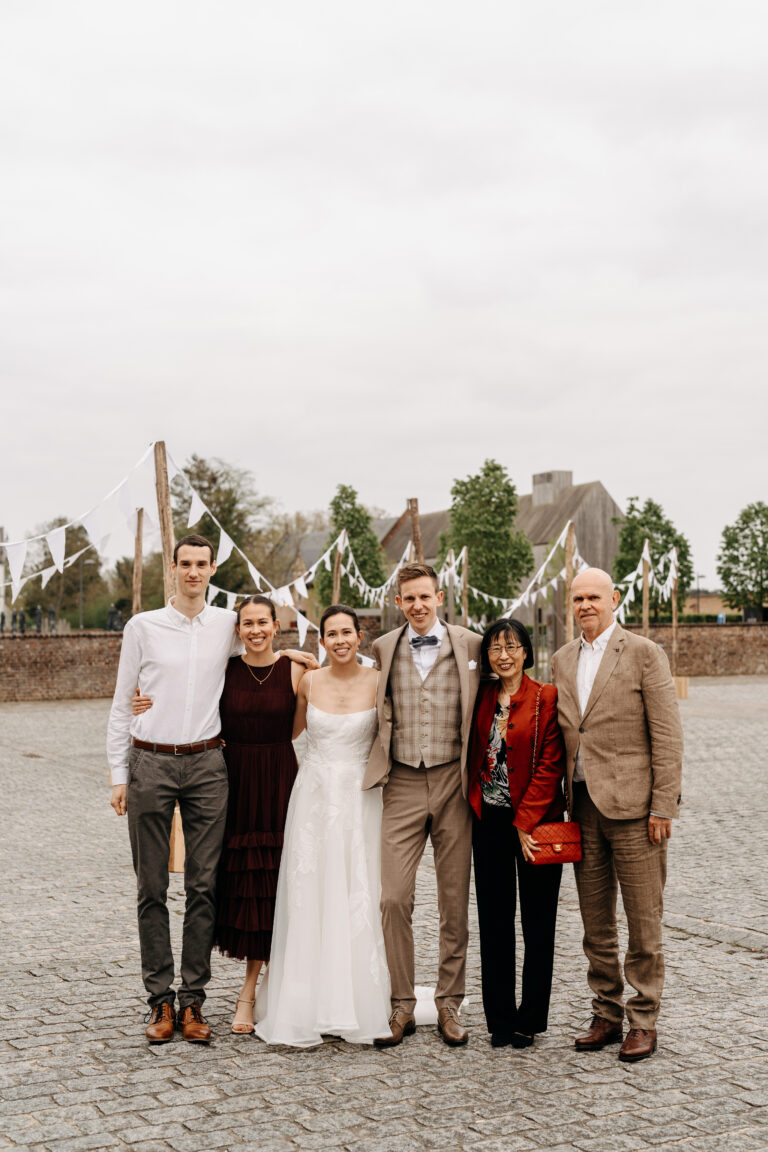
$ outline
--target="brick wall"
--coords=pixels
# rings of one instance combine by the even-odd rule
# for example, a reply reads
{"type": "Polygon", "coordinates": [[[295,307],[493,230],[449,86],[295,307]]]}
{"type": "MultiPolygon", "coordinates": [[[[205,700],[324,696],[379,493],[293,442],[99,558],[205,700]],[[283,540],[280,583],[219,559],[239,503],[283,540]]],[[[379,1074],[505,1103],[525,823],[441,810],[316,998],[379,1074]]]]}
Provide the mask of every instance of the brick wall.
{"type": "MultiPolygon", "coordinates": [[[[114,692],[122,635],[112,632],[86,631],[67,635],[30,634],[0,637],[0,702],[111,697],[114,692]]],[[[361,651],[370,655],[370,646],[379,629],[379,617],[363,617],[360,622],[365,636],[361,651]]],[[[300,648],[296,629],[286,629],[276,638],[275,649],[300,648]]],[[[317,655],[317,632],[310,628],[306,638],[305,649],[317,655]]]]}
{"type": "MultiPolygon", "coordinates": [[[[768,674],[768,625],[752,624],[687,624],[678,626],[678,645],[677,674],[683,676],[709,676],[751,674],[768,674]]],[[[672,654],[672,625],[661,625],[650,628],[648,637],[663,647],[671,662],[672,654]]],[[[634,625],[630,630],[639,631],[634,625]]]]}

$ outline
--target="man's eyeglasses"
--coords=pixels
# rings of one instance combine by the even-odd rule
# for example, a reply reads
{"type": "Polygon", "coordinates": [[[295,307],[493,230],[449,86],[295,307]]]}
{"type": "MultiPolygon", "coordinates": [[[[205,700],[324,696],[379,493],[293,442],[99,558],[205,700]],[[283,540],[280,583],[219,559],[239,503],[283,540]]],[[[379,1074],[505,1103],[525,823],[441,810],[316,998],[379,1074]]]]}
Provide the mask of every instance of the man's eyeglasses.
{"type": "Polygon", "coordinates": [[[489,647],[488,652],[490,656],[497,656],[504,652],[513,655],[520,651],[524,651],[524,646],[517,644],[494,644],[489,647]]]}

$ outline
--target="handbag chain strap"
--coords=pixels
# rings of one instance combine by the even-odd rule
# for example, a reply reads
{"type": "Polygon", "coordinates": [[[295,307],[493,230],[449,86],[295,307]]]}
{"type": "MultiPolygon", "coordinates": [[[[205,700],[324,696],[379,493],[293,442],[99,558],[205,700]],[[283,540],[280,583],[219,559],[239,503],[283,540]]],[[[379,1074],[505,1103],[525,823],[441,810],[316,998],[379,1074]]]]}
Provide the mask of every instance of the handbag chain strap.
{"type": "MultiPolygon", "coordinates": [[[[540,706],[541,695],[543,686],[540,685],[537,693],[535,709],[534,739],[532,760],[531,775],[533,776],[536,766],[536,757],[538,741],[539,728],[540,706]]],[[[569,822],[572,818],[571,816],[567,784],[563,789],[566,813],[569,822]]]]}

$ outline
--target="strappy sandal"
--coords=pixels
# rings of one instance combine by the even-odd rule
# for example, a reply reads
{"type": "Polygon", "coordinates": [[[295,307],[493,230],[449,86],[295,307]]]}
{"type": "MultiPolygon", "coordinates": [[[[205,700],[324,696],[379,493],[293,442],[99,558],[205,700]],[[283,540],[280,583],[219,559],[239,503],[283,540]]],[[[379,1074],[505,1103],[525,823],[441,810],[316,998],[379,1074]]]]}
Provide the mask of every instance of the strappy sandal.
{"type": "MultiPolygon", "coordinates": [[[[249,1034],[253,1033],[255,1027],[253,1022],[241,1021],[233,1021],[231,1028],[232,1033],[237,1034],[249,1034]]],[[[243,1003],[254,1005],[255,999],[250,999],[237,998],[236,1005],[243,1003]]]]}

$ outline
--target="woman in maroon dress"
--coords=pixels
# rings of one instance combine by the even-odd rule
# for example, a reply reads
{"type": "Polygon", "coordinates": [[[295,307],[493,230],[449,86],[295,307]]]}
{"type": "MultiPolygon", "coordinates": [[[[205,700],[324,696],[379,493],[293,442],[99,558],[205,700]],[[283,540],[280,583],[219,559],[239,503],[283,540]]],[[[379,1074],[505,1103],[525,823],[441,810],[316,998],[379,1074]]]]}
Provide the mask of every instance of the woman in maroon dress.
{"type": "Polygon", "coordinates": [[[251,596],[238,607],[236,628],[247,651],[229,660],[220,706],[224,750],[229,776],[229,798],[226,830],[220,863],[215,941],[223,954],[246,961],[245,980],[237,1002],[232,1032],[252,1033],[255,991],[260,971],[270,954],[275,899],[288,803],[298,767],[291,739],[297,689],[305,668],[273,651],[273,640],[278,628],[274,604],[264,596],[251,596]]]}

